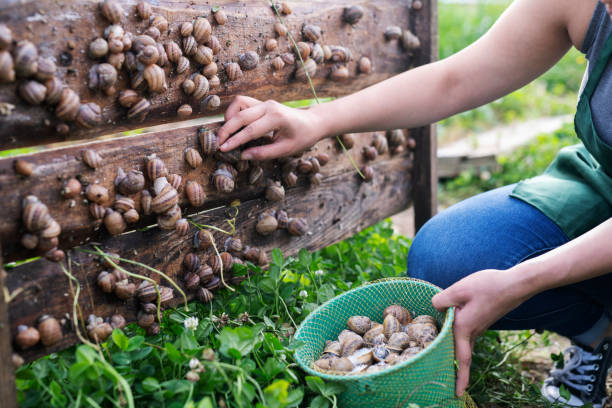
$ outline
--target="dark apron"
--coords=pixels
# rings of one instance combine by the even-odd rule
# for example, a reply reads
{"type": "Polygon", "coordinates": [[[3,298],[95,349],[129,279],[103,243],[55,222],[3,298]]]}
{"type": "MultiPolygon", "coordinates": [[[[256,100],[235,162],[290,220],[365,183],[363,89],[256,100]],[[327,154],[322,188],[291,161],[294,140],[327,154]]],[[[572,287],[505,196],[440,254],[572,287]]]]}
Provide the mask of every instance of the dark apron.
{"type": "Polygon", "coordinates": [[[612,147],[603,142],[597,133],[592,118],[590,100],[606,68],[612,52],[612,34],[607,40],[591,73],[579,100],[574,121],[575,130],[583,144],[568,147],[561,150],[555,159],[542,175],[519,183],[514,189],[511,196],[522,200],[536,207],[557,224],[570,240],[592,229],[612,216],[612,177],[612,147]]]}

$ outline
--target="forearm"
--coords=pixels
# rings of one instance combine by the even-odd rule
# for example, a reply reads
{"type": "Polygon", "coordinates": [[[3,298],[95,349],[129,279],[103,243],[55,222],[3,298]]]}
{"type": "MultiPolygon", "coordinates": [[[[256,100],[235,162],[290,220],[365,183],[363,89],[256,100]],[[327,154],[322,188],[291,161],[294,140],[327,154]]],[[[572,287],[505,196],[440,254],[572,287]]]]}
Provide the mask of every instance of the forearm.
{"type": "Polygon", "coordinates": [[[547,253],[522,263],[508,271],[517,277],[518,285],[529,297],[546,290],[571,284],[604,275],[612,272],[612,218],[601,224],[597,227],[581,236],[547,253]]]}

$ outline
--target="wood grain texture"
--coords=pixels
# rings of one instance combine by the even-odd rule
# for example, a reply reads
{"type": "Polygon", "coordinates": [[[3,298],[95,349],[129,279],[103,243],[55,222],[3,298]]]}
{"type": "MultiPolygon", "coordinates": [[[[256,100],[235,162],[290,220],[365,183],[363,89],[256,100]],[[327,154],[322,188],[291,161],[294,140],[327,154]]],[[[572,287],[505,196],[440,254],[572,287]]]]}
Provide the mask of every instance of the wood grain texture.
{"type": "MultiPolygon", "coordinates": [[[[236,190],[230,194],[219,194],[211,183],[211,174],[216,168],[217,162],[216,158],[208,158],[195,171],[184,160],[184,149],[191,146],[201,152],[197,135],[199,126],[84,144],[40,152],[19,157],[35,165],[33,176],[25,178],[14,173],[14,158],[0,159],[0,191],[3,201],[3,213],[0,219],[0,240],[4,245],[5,261],[11,261],[29,258],[39,253],[25,250],[18,241],[25,232],[21,220],[21,202],[26,195],[33,194],[48,206],[51,214],[63,229],[59,238],[61,248],[69,248],[93,240],[100,242],[108,236],[104,227],[100,228],[89,212],[89,207],[83,195],[73,200],[63,198],[60,193],[66,179],[77,176],[84,183],[98,183],[109,189],[111,200],[115,195],[114,181],[119,167],[127,171],[131,169],[145,170],[145,157],[154,153],[165,162],[169,172],[182,175],[182,188],[188,180],[194,180],[203,185],[207,198],[203,207],[197,208],[190,207],[183,190],[180,191],[180,203],[184,215],[226,204],[235,198],[245,200],[264,196],[265,187],[263,183],[253,186],[247,184],[248,171],[239,175],[236,190]],[[82,152],[86,147],[100,153],[103,159],[103,165],[95,170],[88,167],[82,160],[82,152]]],[[[320,152],[327,152],[331,161],[321,170],[323,177],[331,177],[351,170],[352,166],[349,160],[342,152],[334,139],[325,139],[303,154],[304,159],[316,155],[320,152]]],[[[372,132],[355,136],[356,144],[349,152],[359,166],[366,165],[361,149],[372,143],[372,132]]],[[[281,180],[281,165],[276,161],[261,163],[266,177],[281,180]]],[[[155,216],[143,217],[140,222],[129,228],[136,229],[156,223],[155,216]]],[[[387,161],[392,157],[388,154],[378,156],[375,162],[387,161]]],[[[220,126],[219,122],[206,125],[206,129],[214,129],[220,126]]],[[[139,194],[131,196],[139,209],[139,194]]],[[[308,184],[307,176],[300,176],[301,183],[308,184]]],[[[147,180],[147,188],[153,183],[147,180]]]]}
{"type": "Polygon", "coordinates": [[[17,407],[14,371],[12,361],[11,333],[8,312],[8,304],[5,298],[6,277],[6,273],[2,267],[1,256],[0,259],[0,360],[2,363],[0,366],[0,401],[2,401],[2,406],[11,407],[17,407]]]}
{"type": "MultiPolygon", "coordinates": [[[[350,1],[346,0],[288,1],[294,12],[285,18],[291,33],[300,41],[303,23],[318,24],[323,30],[321,44],[346,46],[352,51],[353,61],[349,63],[350,78],[341,84],[328,79],[332,64],[326,63],[319,66],[313,82],[319,96],[339,96],[351,93],[430,60],[429,49],[430,24],[427,4],[420,12],[411,10],[411,0],[350,1]],[[411,28],[423,42],[424,55],[405,52],[396,41],[385,42],[383,32],[389,24],[404,27],[408,21],[411,28]],[[361,4],[366,10],[364,17],[354,27],[342,22],[343,7],[350,4],[361,4]],[[370,75],[357,74],[356,62],[362,55],[372,59],[373,71],[370,75]]],[[[88,72],[95,62],[87,56],[86,49],[92,40],[101,36],[107,23],[98,11],[98,0],[26,0],[0,3],[0,23],[6,23],[13,31],[16,40],[27,39],[38,45],[40,55],[56,59],[58,66],[57,76],[80,95],[82,102],[96,102],[101,106],[104,123],[91,130],[72,128],[67,138],[74,140],[157,124],[178,121],[176,110],[181,104],[192,103],[195,117],[210,115],[180,90],[180,84],[195,68],[179,76],[166,67],[169,90],[161,94],[148,95],[153,107],[143,123],[126,120],[126,109],[119,107],[115,97],[92,91],[87,87],[88,72]]],[[[219,65],[236,60],[241,53],[250,50],[259,53],[260,63],[257,69],[245,72],[241,79],[229,83],[224,73],[219,74],[223,85],[211,92],[220,95],[222,102],[220,113],[236,94],[245,94],[259,99],[294,100],[313,97],[308,86],[293,79],[295,66],[287,66],[276,74],[271,68],[271,59],[289,50],[289,41],[284,38],[279,40],[279,49],[267,53],[262,46],[267,38],[274,37],[273,24],[278,21],[266,0],[258,0],[246,2],[220,0],[213,3],[224,9],[230,19],[224,26],[213,25],[213,34],[219,38],[224,49],[215,57],[219,65]]],[[[0,101],[14,105],[14,110],[8,116],[0,116],[0,150],[60,141],[66,138],[56,132],[57,120],[50,106],[28,106],[16,96],[17,83],[0,85],[0,101]]],[[[162,35],[159,42],[178,41],[178,25],[197,16],[205,16],[212,21],[210,1],[159,0],[153,7],[154,14],[165,16],[170,23],[170,34],[162,35]]],[[[126,14],[122,24],[125,29],[136,34],[143,32],[148,25],[134,16],[135,0],[122,1],[126,14]]],[[[117,90],[126,89],[128,81],[128,73],[121,71],[117,90]]]]}
{"type": "MultiPolygon", "coordinates": [[[[405,208],[410,204],[412,190],[410,153],[406,152],[391,159],[376,163],[374,167],[376,176],[372,182],[366,184],[350,168],[341,173],[327,176],[319,187],[312,188],[305,184],[289,190],[285,201],[275,204],[258,198],[242,202],[237,220],[237,235],[244,243],[262,248],[268,252],[274,248],[280,248],[285,255],[294,255],[302,248],[316,250],[348,237],[368,226],[405,208]],[[255,232],[256,217],[265,209],[286,209],[291,217],[305,217],[309,223],[308,232],[301,237],[290,237],[286,231],[277,231],[270,236],[262,237],[255,232]]],[[[72,300],[67,279],[57,264],[41,259],[10,270],[8,278],[8,287],[11,291],[22,287],[24,291],[11,302],[9,310],[13,335],[19,324],[33,324],[42,312],[61,318],[72,312],[72,300]]],[[[192,251],[192,239],[197,229],[193,227],[185,238],[153,228],[143,232],[138,231],[105,240],[103,245],[106,250],[120,253],[123,257],[139,261],[159,269],[181,282],[182,271],[181,264],[184,255],[192,251]]],[[[136,301],[121,302],[113,295],[105,295],[95,284],[97,274],[103,269],[92,256],[73,249],[70,253],[72,260],[72,271],[81,282],[82,292],[79,302],[85,316],[92,312],[99,316],[108,317],[115,313],[122,313],[130,322],[136,319],[136,301]]],[[[70,320],[66,319],[64,338],[61,343],[46,349],[39,347],[24,352],[23,356],[28,360],[65,348],[76,342],[76,337],[72,334],[70,320]]],[[[225,209],[219,209],[207,214],[193,217],[194,221],[225,228],[225,209]]],[[[215,233],[217,244],[221,246],[226,238],[223,234],[215,233]]],[[[213,253],[211,249],[207,252],[197,252],[202,258],[213,253]]],[[[137,268],[127,266],[129,270],[141,273],[137,268]]]]}

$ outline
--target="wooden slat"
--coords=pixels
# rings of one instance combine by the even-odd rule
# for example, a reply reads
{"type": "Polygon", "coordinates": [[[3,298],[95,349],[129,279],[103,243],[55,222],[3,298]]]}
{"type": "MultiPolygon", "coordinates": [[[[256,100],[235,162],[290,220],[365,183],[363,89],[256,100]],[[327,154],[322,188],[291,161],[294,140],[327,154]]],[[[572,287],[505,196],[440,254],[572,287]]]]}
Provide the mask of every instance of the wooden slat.
{"type": "MultiPolygon", "coordinates": [[[[184,103],[191,103],[196,115],[209,115],[180,90],[180,84],[191,72],[178,76],[172,73],[168,75],[169,90],[163,94],[151,95],[152,109],[144,124],[126,121],[126,111],[116,103],[116,98],[92,92],[87,87],[88,71],[94,63],[87,55],[86,48],[90,41],[101,35],[107,24],[98,11],[97,0],[27,0],[16,2],[0,2],[0,23],[6,23],[13,31],[17,40],[29,39],[38,46],[40,55],[52,57],[58,61],[58,76],[80,95],[82,102],[96,102],[102,107],[104,124],[90,130],[72,128],[68,139],[86,138],[128,129],[175,121],[177,107],[184,103]],[[64,67],[59,63],[61,54],[67,62],[64,67]],[[69,41],[75,43],[74,51],[68,48],[69,41]]],[[[426,51],[431,28],[427,12],[415,12],[410,9],[411,0],[352,1],[348,0],[288,1],[294,12],[285,18],[291,32],[298,40],[303,23],[319,24],[323,31],[322,44],[345,46],[352,50],[353,60],[349,65],[350,79],[342,83],[327,80],[332,64],[327,63],[319,68],[313,82],[320,96],[339,96],[348,94],[408,69],[417,61],[429,60],[429,53],[422,59],[419,51],[412,55],[402,50],[397,41],[386,42],[382,34],[388,25],[406,26],[408,21],[416,34],[423,39],[426,51]],[[344,7],[350,4],[361,4],[367,10],[364,17],[354,28],[342,22],[341,15],[344,7]],[[373,74],[357,75],[356,62],[363,55],[368,56],[373,62],[373,74]]],[[[236,94],[244,94],[261,99],[294,100],[313,97],[308,86],[293,79],[294,67],[285,67],[281,73],[272,73],[270,60],[280,53],[288,52],[289,44],[287,39],[280,39],[278,52],[264,52],[263,45],[266,39],[274,36],[273,25],[277,20],[266,0],[246,1],[217,0],[214,5],[223,7],[229,18],[225,26],[213,25],[213,32],[224,47],[218,57],[218,64],[235,61],[240,54],[248,50],[258,51],[261,62],[257,69],[245,73],[241,80],[228,82],[225,74],[220,74],[222,86],[215,91],[222,99],[222,111],[236,94]]],[[[17,83],[0,85],[0,101],[16,106],[10,115],[0,117],[0,150],[65,140],[55,130],[58,123],[51,108],[28,106],[16,96],[17,83]]],[[[203,1],[160,0],[155,2],[154,13],[165,16],[170,23],[171,34],[162,36],[162,42],[178,39],[178,25],[203,14],[211,20],[211,2],[203,1]]],[[[122,23],[125,29],[136,34],[143,32],[147,25],[136,18],[133,12],[136,0],[121,1],[129,14],[122,23]]],[[[127,73],[122,72],[117,90],[125,89],[127,85],[127,73]]]]}
{"type": "Polygon", "coordinates": [[[11,332],[8,314],[8,304],[5,298],[6,273],[2,267],[1,256],[0,259],[0,361],[3,361],[0,365],[0,401],[2,401],[2,406],[11,407],[17,406],[15,386],[14,368],[12,362],[11,332]]]}
{"type": "MultiPolygon", "coordinates": [[[[350,236],[356,232],[407,207],[410,203],[412,190],[411,175],[412,166],[411,153],[407,152],[402,155],[374,164],[376,177],[371,183],[364,183],[351,169],[345,169],[344,173],[327,176],[319,187],[311,188],[305,185],[289,190],[285,202],[274,204],[259,198],[243,202],[240,207],[236,234],[243,242],[269,251],[274,248],[280,248],[285,255],[295,255],[302,247],[312,251],[319,249],[350,236]],[[255,232],[256,217],[265,209],[287,209],[290,216],[307,218],[309,226],[307,234],[301,237],[291,237],[284,231],[278,231],[267,237],[262,237],[255,232]]],[[[41,259],[18,267],[9,272],[8,287],[12,291],[22,287],[23,291],[10,305],[10,315],[13,334],[19,324],[33,324],[43,311],[59,318],[71,314],[72,302],[67,279],[57,265],[41,259]]],[[[192,250],[192,239],[195,228],[185,238],[153,228],[143,232],[139,231],[106,240],[103,246],[110,251],[119,252],[123,257],[139,261],[159,269],[181,282],[181,263],[184,255],[192,250]]],[[[134,302],[120,302],[112,295],[104,295],[95,284],[96,276],[103,269],[92,257],[74,250],[71,254],[73,262],[72,271],[81,282],[82,294],[79,303],[86,317],[91,312],[105,317],[121,312],[130,322],[135,320],[136,307],[134,302]]],[[[67,320],[63,342],[46,350],[40,347],[25,352],[24,357],[28,360],[66,347],[76,342],[67,320]]],[[[207,214],[194,217],[195,221],[225,228],[224,219],[225,209],[220,209],[207,214]]],[[[218,244],[222,245],[225,239],[221,233],[214,233],[218,244]]],[[[136,271],[132,266],[127,268],[136,271]]]]}
{"type": "MultiPolygon", "coordinates": [[[[203,185],[207,196],[207,202],[203,208],[190,208],[182,190],[180,203],[185,214],[225,204],[235,198],[245,200],[263,196],[264,184],[252,186],[247,183],[248,171],[240,175],[236,191],[231,194],[219,194],[211,183],[211,175],[218,161],[210,157],[197,169],[191,169],[184,159],[184,151],[187,146],[200,150],[197,135],[198,126],[182,129],[98,142],[41,152],[21,157],[36,166],[33,175],[27,178],[15,175],[13,158],[0,159],[0,186],[4,204],[2,217],[0,217],[0,242],[4,243],[5,260],[10,261],[29,258],[38,253],[24,249],[15,237],[21,237],[24,231],[21,220],[21,202],[26,195],[33,194],[48,206],[52,216],[62,227],[60,242],[61,248],[69,248],[83,243],[90,239],[101,241],[106,237],[105,229],[100,227],[90,215],[88,205],[83,196],[73,200],[66,200],[59,194],[66,178],[78,176],[83,182],[97,182],[108,188],[114,198],[114,182],[118,168],[144,170],[145,157],[154,153],[164,161],[170,173],[182,175],[184,185],[189,180],[195,180],[203,185]],[[94,171],[81,161],[83,148],[90,148],[102,154],[104,164],[94,171]]],[[[304,153],[304,157],[314,156],[319,152],[328,152],[331,161],[322,168],[322,174],[327,177],[343,173],[352,168],[350,161],[340,150],[335,140],[327,139],[319,143],[308,152],[304,153]]],[[[362,134],[355,138],[356,144],[349,152],[360,167],[366,163],[360,151],[372,142],[372,134],[362,134]]],[[[275,161],[262,163],[266,176],[280,180],[281,174],[279,165],[275,161]]],[[[153,216],[143,218],[134,228],[144,227],[156,223],[153,216]]],[[[377,162],[389,160],[390,154],[378,156],[377,162]]],[[[211,129],[217,128],[220,124],[216,123],[206,126],[211,129]]],[[[139,194],[132,196],[139,207],[139,194]]],[[[307,177],[301,176],[301,183],[308,184],[307,177]]]]}

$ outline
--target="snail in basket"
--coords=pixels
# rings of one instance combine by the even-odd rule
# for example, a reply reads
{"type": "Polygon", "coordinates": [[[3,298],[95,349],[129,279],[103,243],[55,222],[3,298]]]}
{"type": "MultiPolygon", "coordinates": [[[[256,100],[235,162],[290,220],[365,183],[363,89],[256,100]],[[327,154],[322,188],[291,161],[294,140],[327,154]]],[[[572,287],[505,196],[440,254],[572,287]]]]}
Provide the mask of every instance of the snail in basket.
{"type": "Polygon", "coordinates": [[[439,332],[436,321],[432,316],[422,315],[413,318],[407,309],[399,305],[392,305],[383,310],[383,324],[374,321],[366,316],[352,316],[346,321],[347,328],[341,332],[336,340],[328,340],[320,358],[313,363],[315,370],[345,374],[371,373],[381,371],[401,362],[409,360],[426,348],[437,336],[439,332]]]}

